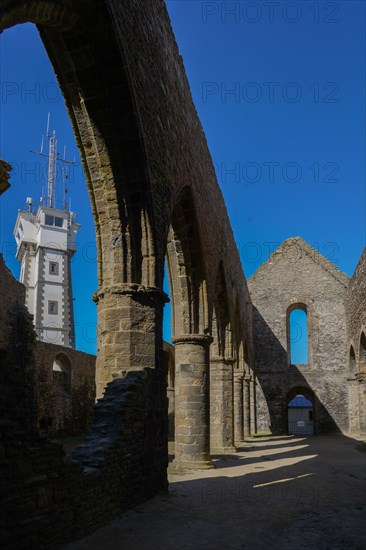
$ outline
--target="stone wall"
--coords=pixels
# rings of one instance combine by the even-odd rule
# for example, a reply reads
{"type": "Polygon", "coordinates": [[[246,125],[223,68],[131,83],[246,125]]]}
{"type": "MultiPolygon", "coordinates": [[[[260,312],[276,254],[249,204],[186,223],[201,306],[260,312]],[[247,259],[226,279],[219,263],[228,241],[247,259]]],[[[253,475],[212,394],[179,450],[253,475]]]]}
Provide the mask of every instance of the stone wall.
{"type": "Polygon", "coordinates": [[[41,432],[46,433],[51,436],[60,435],[73,435],[87,432],[91,423],[93,407],[95,402],[95,363],[96,357],[70,348],[38,341],[36,347],[36,359],[35,366],[38,401],[38,426],[41,432]],[[63,387],[59,384],[55,384],[55,377],[58,373],[52,369],[56,358],[63,360],[70,368],[70,382],[69,387],[63,387]]]}
{"type": "Polygon", "coordinates": [[[262,391],[257,393],[257,417],[258,431],[280,433],[287,433],[287,403],[290,395],[295,392],[313,395],[315,414],[315,428],[317,433],[336,430],[348,431],[347,385],[348,367],[346,347],[346,300],[349,278],[300,238],[287,240],[257,271],[248,281],[254,308],[255,375],[262,391]],[[307,309],[309,360],[307,365],[290,365],[288,322],[289,312],[299,305],[307,309]]]}
{"type": "Polygon", "coordinates": [[[350,281],[347,297],[347,343],[348,365],[349,415],[349,430],[353,433],[360,433],[366,436],[366,248],[362,254],[354,273],[350,281]]]}
{"type": "MultiPolygon", "coordinates": [[[[75,449],[71,457],[65,457],[64,449],[38,432],[35,365],[45,370],[49,369],[50,359],[55,351],[67,353],[71,361],[82,359],[87,371],[86,387],[91,388],[90,381],[94,358],[73,350],[36,342],[32,319],[24,305],[24,287],[14,279],[0,257],[0,333],[1,337],[0,368],[0,547],[5,548],[58,548],[62,542],[83,536],[123,511],[166,489],[167,445],[167,430],[166,419],[167,399],[161,400],[155,388],[165,382],[166,374],[162,372],[163,380],[158,379],[161,370],[144,369],[111,382],[106,389],[105,396],[94,407],[92,426],[82,445],[75,449]]],[[[78,375],[82,380],[81,368],[78,375]]]]}
{"type": "MultiPolygon", "coordinates": [[[[361,359],[360,354],[360,341],[362,331],[366,332],[366,248],[365,248],[357,265],[354,273],[350,281],[348,294],[347,297],[347,315],[348,337],[348,343],[354,346],[354,349],[356,357],[356,363],[359,363],[361,359]]],[[[366,370],[366,366],[358,369],[359,370],[366,370]]]]}

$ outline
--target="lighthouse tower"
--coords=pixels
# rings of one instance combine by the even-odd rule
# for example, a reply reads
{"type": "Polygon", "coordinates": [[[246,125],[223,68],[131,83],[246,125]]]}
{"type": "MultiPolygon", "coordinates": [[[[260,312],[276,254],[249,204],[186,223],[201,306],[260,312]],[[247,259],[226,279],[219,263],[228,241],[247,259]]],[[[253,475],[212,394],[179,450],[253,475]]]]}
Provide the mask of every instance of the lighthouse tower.
{"type": "Polygon", "coordinates": [[[26,304],[29,311],[33,315],[36,332],[39,340],[72,348],[76,347],[75,342],[71,269],[71,260],[76,251],[75,239],[80,226],[76,220],[76,215],[67,209],[66,197],[67,189],[68,165],[74,163],[58,157],[56,133],[49,134],[49,119],[48,121],[47,136],[49,143],[49,154],[43,154],[43,139],[41,149],[37,154],[48,158],[47,196],[41,198],[40,204],[37,209],[33,209],[33,198],[27,197],[27,210],[19,210],[14,230],[14,234],[17,245],[16,257],[21,264],[20,281],[26,286],[26,304]],[[58,162],[62,165],[62,171],[65,181],[63,202],[60,208],[56,208],[56,171],[58,162]]]}

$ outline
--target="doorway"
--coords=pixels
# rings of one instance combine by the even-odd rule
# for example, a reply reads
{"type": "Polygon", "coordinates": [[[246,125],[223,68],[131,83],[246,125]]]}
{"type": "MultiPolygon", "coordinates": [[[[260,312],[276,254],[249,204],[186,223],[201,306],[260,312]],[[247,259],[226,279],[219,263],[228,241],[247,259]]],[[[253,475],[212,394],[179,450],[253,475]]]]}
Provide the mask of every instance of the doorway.
{"type": "Polygon", "coordinates": [[[312,400],[301,393],[298,393],[288,401],[287,409],[288,415],[288,433],[294,435],[314,435],[314,406],[312,400]]]}

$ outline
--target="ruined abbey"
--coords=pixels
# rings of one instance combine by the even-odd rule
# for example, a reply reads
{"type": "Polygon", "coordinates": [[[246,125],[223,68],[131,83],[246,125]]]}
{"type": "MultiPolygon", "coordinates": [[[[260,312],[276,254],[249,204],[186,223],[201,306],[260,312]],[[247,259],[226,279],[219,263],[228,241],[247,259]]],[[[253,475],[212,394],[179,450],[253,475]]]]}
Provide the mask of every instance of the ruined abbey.
{"type": "MultiPolygon", "coordinates": [[[[90,533],[110,519],[168,489],[167,470],[181,472],[213,468],[213,456],[233,453],[249,435],[289,433],[289,402],[300,394],[310,403],[313,434],[336,432],[366,436],[366,250],[351,279],[299,237],[287,239],[247,282],[244,275],[222,194],[216,180],[209,152],[163,0],[102,0],[94,3],[84,0],[1,0],[3,31],[24,21],[36,24],[60,85],[82,157],[95,222],[98,253],[98,288],[93,296],[98,312],[98,347],[96,359],[71,348],[39,341],[26,302],[24,285],[16,281],[0,259],[0,398],[1,548],[54,548],[90,533]],[[295,308],[306,312],[309,344],[307,364],[291,364],[289,317],[295,308]],[[162,323],[164,305],[169,299],[162,289],[165,261],[171,289],[173,346],[163,342],[162,323]],[[88,432],[83,442],[66,457],[63,448],[46,436],[64,432],[88,432]],[[168,462],[168,438],[175,441],[174,460],[168,462]]],[[[0,192],[5,192],[11,180],[11,165],[0,161],[0,192]]]]}

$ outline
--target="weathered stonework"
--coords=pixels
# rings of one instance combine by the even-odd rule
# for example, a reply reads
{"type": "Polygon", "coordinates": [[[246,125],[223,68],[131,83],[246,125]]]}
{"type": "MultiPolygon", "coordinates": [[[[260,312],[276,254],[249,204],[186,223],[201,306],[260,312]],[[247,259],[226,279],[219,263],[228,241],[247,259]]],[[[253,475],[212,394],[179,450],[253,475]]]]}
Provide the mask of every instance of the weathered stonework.
{"type": "Polygon", "coordinates": [[[366,248],[359,261],[349,285],[346,307],[347,313],[347,355],[349,402],[349,431],[352,433],[360,433],[366,436],[366,248]]]}
{"type": "Polygon", "coordinates": [[[233,406],[234,402],[233,387],[233,365],[236,361],[232,358],[216,357],[210,357],[210,399],[211,403],[210,410],[210,427],[211,431],[210,446],[210,450],[211,454],[223,454],[235,452],[234,441],[234,429],[233,406]]]}
{"type": "Polygon", "coordinates": [[[209,335],[185,335],[174,339],[176,367],[175,372],[175,455],[174,466],[178,469],[190,469],[194,468],[201,469],[211,468],[212,464],[209,453],[210,418],[209,413],[209,346],[212,340],[209,335]]]}
{"type": "Polygon", "coordinates": [[[300,238],[287,240],[257,271],[248,281],[254,307],[255,375],[263,393],[256,392],[258,431],[276,433],[287,433],[287,405],[290,393],[297,389],[299,393],[309,392],[314,395],[315,407],[315,429],[317,433],[326,431],[339,430],[348,431],[347,361],[346,346],[346,299],[350,279],[300,238]],[[290,311],[297,305],[306,308],[308,323],[309,365],[290,365],[288,320],[290,311]]]}
{"type": "Polygon", "coordinates": [[[38,410],[37,408],[38,427],[42,433],[46,433],[50,436],[61,435],[72,435],[86,433],[91,423],[95,398],[95,356],[61,346],[37,341],[35,351],[35,372],[38,410]],[[59,384],[55,384],[55,377],[58,373],[53,370],[56,357],[66,361],[70,366],[70,384],[68,388],[63,387],[59,384]]]}
{"type": "MultiPolygon", "coordinates": [[[[257,431],[286,432],[286,400],[297,390],[314,393],[317,430],[347,429],[349,424],[347,387],[348,353],[345,307],[349,308],[350,335],[358,333],[363,312],[354,316],[353,299],[363,301],[364,262],[360,264],[353,283],[355,294],[349,295],[349,279],[299,238],[288,240],[250,280],[253,308],[222,195],[216,180],[205,137],[194,107],[182,62],[163,0],[104,0],[92,3],[86,0],[2,0],[4,28],[28,21],[36,23],[62,89],[82,157],[96,226],[99,288],[94,297],[98,307],[98,350],[96,378],[98,402],[94,410],[94,421],[84,442],[66,459],[62,449],[37,431],[34,329],[24,306],[24,291],[0,263],[5,283],[0,289],[0,322],[1,364],[0,373],[1,421],[0,460],[2,483],[0,510],[2,548],[22,547],[22,543],[39,548],[56,548],[63,542],[85,535],[129,507],[167,489],[168,437],[167,373],[171,393],[174,386],[176,465],[177,469],[210,468],[210,423],[220,452],[257,431]],[[286,323],[289,309],[298,303],[307,307],[311,345],[309,366],[289,365],[286,323]],[[163,306],[167,299],[162,289],[165,256],[171,291],[175,353],[174,373],[162,340],[163,306]],[[210,359],[220,357],[221,369],[212,388],[218,401],[217,418],[210,418],[210,359]]],[[[357,371],[351,382],[363,386],[365,361],[362,344],[355,355],[357,371]]],[[[359,398],[359,415],[365,419],[365,401],[359,398]]]]}

